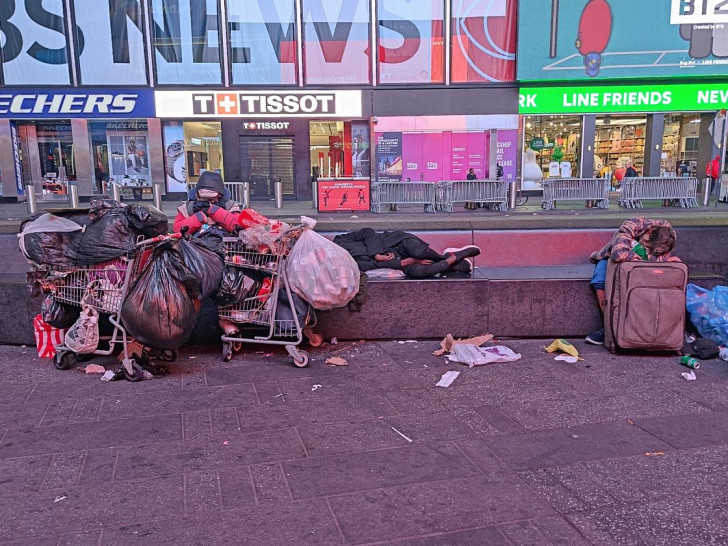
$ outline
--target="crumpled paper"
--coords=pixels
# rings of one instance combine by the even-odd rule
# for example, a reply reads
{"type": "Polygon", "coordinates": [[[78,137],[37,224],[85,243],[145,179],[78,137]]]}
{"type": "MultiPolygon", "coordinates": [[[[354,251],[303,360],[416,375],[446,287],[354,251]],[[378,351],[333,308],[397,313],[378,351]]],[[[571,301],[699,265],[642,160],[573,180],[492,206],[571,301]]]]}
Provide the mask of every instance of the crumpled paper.
{"type": "Polygon", "coordinates": [[[520,359],[521,355],[516,353],[506,346],[499,346],[479,347],[468,344],[458,344],[453,346],[448,359],[453,362],[458,362],[466,364],[470,367],[494,363],[505,362],[512,362],[520,359]]]}
{"type": "Polygon", "coordinates": [[[580,359],[577,357],[565,354],[561,354],[557,356],[556,356],[554,360],[563,361],[570,363],[577,363],[580,359]]]}
{"type": "Polygon", "coordinates": [[[348,361],[341,357],[335,356],[328,358],[325,362],[325,364],[336,366],[346,366],[348,365],[348,361]]]}
{"type": "Polygon", "coordinates": [[[493,334],[486,334],[466,339],[461,339],[455,340],[451,334],[448,334],[440,343],[441,348],[431,353],[435,356],[441,356],[446,353],[450,352],[455,345],[463,345],[461,344],[479,346],[493,339],[493,334]]]}
{"type": "Polygon", "coordinates": [[[85,373],[88,374],[94,374],[98,373],[102,374],[106,372],[106,371],[105,367],[95,364],[88,364],[85,368],[85,373]]]}
{"type": "Polygon", "coordinates": [[[545,350],[550,353],[557,351],[562,351],[573,357],[575,357],[579,360],[583,360],[579,355],[578,350],[568,341],[564,339],[556,339],[547,347],[545,347],[545,350]]]}
{"type": "Polygon", "coordinates": [[[695,373],[692,369],[690,372],[684,372],[680,375],[688,381],[695,381],[697,378],[695,373]]]}

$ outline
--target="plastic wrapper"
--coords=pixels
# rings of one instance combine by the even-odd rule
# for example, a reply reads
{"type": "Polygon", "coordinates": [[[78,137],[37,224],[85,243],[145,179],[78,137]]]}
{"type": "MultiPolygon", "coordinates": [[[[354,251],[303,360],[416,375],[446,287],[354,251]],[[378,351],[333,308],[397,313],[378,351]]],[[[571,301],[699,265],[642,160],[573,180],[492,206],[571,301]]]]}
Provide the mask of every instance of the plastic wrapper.
{"type": "Polygon", "coordinates": [[[73,239],[84,227],[72,220],[47,213],[34,220],[24,223],[19,234],[19,246],[24,256],[29,260],[37,264],[47,264],[59,267],[73,267],[73,259],[66,254],[66,249],[70,246],[73,239]]]}
{"type": "Polygon", "coordinates": [[[189,339],[197,317],[197,308],[194,299],[199,296],[200,290],[199,282],[195,275],[184,263],[174,243],[170,241],[159,245],[154,251],[135,284],[130,291],[121,308],[121,319],[129,334],[142,344],[155,349],[173,350],[178,348],[189,339]]]}
{"type": "Polygon", "coordinates": [[[220,287],[223,275],[224,267],[224,261],[219,255],[212,251],[204,244],[193,239],[189,240],[183,239],[179,241],[179,249],[184,263],[193,273],[198,279],[200,286],[201,297],[204,298],[210,297],[216,294],[220,287]]]}
{"type": "Polygon", "coordinates": [[[64,343],[73,353],[84,354],[93,353],[98,346],[99,340],[99,316],[97,310],[89,306],[84,306],[78,319],[70,328],[66,333],[64,343]]]}
{"type": "Polygon", "coordinates": [[[44,299],[41,308],[41,315],[43,322],[55,328],[62,329],[66,329],[73,325],[79,319],[81,308],[60,302],[48,294],[44,299]]]}
{"type": "Polygon", "coordinates": [[[127,207],[127,215],[130,227],[137,232],[149,238],[164,234],[168,232],[168,219],[164,213],[155,208],[150,208],[137,204],[132,204],[127,207]]]}
{"type": "Polygon", "coordinates": [[[290,226],[279,221],[280,226],[274,227],[270,225],[254,225],[239,232],[239,237],[244,244],[248,247],[254,248],[267,247],[274,249],[276,248],[275,243],[279,241],[284,233],[290,226]]]}
{"type": "Polygon", "coordinates": [[[686,308],[690,316],[691,321],[702,337],[707,338],[721,346],[728,346],[728,286],[716,286],[711,291],[693,284],[688,284],[686,292],[686,308]]]}
{"type": "Polygon", "coordinates": [[[405,278],[406,274],[401,270],[392,269],[388,268],[380,268],[378,269],[373,269],[365,272],[366,276],[371,279],[396,279],[405,278]]]}
{"type": "Polygon", "coordinates": [[[214,298],[218,305],[227,306],[237,304],[248,298],[255,296],[260,289],[262,280],[261,275],[257,272],[229,266],[224,269],[219,291],[214,298]]]}
{"type": "Polygon", "coordinates": [[[353,299],[359,289],[360,276],[357,264],[347,251],[310,229],[305,229],[293,247],[288,258],[286,271],[291,289],[318,310],[325,310],[344,306],[353,299]]]}

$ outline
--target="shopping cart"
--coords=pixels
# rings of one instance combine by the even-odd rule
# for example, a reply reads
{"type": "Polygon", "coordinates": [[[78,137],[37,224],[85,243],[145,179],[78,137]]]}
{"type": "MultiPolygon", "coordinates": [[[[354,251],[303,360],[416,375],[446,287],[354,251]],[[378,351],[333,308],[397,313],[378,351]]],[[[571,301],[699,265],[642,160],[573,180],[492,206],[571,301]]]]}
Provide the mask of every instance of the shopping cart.
{"type": "Polygon", "coordinates": [[[239,351],[245,342],[259,344],[282,345],[293,359],[294,364],[298,367],[308,366],[309,355],[298,347],[305,336],[313,348],[323,344],[323,337],[312,330],[316,324],[315,312],[308,305],[309,311],[304,318],[300,321],[286,274],[286,258],[296,240],[302,231],[302,227],[294,227],[288,231],[271,247],[247,248],[240,239],[229,237],[223,239],[225,250],[225,264],[258,276],[261,282],[256,294],[235,304],[218,307],[219,318],[235,323],[241,329],[237,335],[223,335],[223,361],[230,361],[234,352],[239,351]],[[280,305],[289,306],[291,319],[277,317],[277,311],[280,305]]]}
{"type": "MultiPolygon", "coordinates": [[[[134,252],[111,261],[73,269],[53,274],[56,279],[50,286],[52,298],[59,302],[79,307],[85,305],[92,307],[101,315],[107,315],[113,330],[110,336],[101,336],[100,341],[108,344],[108,349],[97,349],[90,353],[77,355],[65,345],[56,346],[55,368],[65,371],[91,355],[112,355],[118,344],[122,344],[123,354],[121,370],[126,380],[135,381],[143,380],[143,370],[129,353],[130,340],[119,316],[124,299],[150,257],[155,246],[167,240],[180,238],[181,234],[171,234],[138,241],[134,252]]],[[[176,358],[176,351],[163,351],[160,356],[163,360],[171,361],[176,358]]]]}

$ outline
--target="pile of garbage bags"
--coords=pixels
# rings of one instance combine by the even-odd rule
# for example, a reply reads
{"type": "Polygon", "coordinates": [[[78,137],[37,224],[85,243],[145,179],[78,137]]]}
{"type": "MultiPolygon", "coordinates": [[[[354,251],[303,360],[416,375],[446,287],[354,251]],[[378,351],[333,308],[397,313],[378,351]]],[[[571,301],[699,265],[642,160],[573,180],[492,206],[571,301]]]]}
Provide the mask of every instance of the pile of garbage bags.
{"type": "Polygon", "coordinates": [[[711,340],[720,346],[728,346],[728,287],[719,285],[709,290],[693,284],[688,284],[686,294],[686,307],[691,321],[702,337],[711,340]]]}

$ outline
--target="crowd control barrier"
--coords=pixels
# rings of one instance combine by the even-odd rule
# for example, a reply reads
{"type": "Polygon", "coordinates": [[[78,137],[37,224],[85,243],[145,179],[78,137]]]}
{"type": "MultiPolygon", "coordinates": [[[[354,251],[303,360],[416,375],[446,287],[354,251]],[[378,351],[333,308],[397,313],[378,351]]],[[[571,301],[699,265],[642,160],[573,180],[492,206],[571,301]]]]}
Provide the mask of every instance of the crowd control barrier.
{"type": "Polygon", "coordinates": [[[437,207],[447,212],[453,212],[453,205],[456,203],[475,203],[493,205],[493,210],[506,211],[508,206],[508,182],[504,180],[488,179],[482,180],[472,180],[444,181],[440,183],[444,191],[441,192],[442,200],[437,207]]]}
{"type": "Polygon", "coordinates": [[[584,200],[595,201],[598,208],[608,208],[608,198],[609,180],[601,178],[555,178],[543,180],[543,193],[542,208],[545,210],[555,210],[557,201],[565,201],[584,200]]]}
{"type": "Polygon", "coordinates": [[[436,195],[439,184],[432,182],[376,182],[371,185],[371,211],[377,213],[382,213],[382,206],[391,205],[419,205],[424,206],[424,211],[434,213],[436,208],[436,195]]]}
{"type": "Polygon", "coordinates": [[[623,178],[621,185],[621,195],[619,201],[620,206],[626,208],[643,208],[642,200],[667,200],[678,206],[685,208],[698,207],[697,194],[698,180],[694,177],[636,177],[632,178],[623,178]]]}

